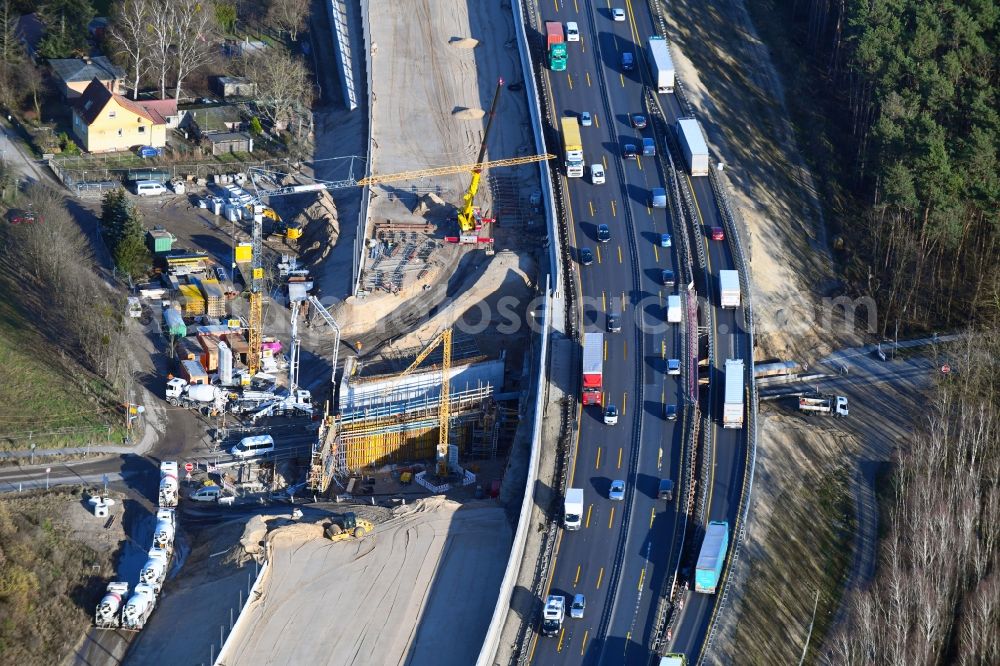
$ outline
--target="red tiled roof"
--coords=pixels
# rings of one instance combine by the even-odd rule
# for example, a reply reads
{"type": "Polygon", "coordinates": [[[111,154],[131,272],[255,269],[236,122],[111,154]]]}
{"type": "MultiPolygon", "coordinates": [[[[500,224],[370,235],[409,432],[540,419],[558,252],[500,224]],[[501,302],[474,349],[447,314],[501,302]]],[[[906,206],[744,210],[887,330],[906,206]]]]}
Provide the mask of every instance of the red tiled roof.
{"type": "Polygon", "coordinates": [[[148,120],[154,124],[165,124],[166,122],[159,112],[148,110],[139,103],[128,99],[121,95],[113,93],[96,78],[91,81],[76,103],[77,111],[86,125],[92,124],[97,117],[110,101],[114,100],[119,106],[135,114],[148,120]]]}

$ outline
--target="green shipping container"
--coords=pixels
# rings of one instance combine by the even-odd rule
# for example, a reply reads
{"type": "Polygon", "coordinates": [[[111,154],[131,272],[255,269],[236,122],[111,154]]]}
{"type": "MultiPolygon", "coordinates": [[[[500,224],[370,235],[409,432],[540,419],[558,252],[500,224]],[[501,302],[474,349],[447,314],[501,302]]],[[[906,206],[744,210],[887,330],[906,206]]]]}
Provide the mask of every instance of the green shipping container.
{"type": "Polygon", "coordinates": [[[175,239],[169,232],[158,230],[152,230],[147,232],[147,245],[153,254],[160,254],[172,252],[172,244],[175,239]]]}

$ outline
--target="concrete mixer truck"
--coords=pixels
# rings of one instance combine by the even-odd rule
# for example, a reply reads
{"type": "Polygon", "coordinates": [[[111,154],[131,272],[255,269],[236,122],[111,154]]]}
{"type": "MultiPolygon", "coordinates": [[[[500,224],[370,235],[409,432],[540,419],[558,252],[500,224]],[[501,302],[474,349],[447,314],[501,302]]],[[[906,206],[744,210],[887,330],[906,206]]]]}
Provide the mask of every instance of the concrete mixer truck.
{"type": "Polygon", "coordinates": [[[153,547],[167,551],[172,550],[175,534],[175,524],[174,509],[162,508],[157,511],[156,517],[157,521],[154,529],[153,538],[153,547]]]}
{"type": "Polygon", "coordinates": [[[122,610],[122,628],[131,631],[141,631],[154,609],[156,601],[156,594],[153,588],[147,584],[140,583],[135,586],[133,593],[122,610]]]}
{"type": "Polygon", "coordinates": [[[141,570],[139,578],[141,583],[147,585],[158,594],[161,589],[167,573],[168,557],[166,550],[154,547],[148,551],[148,560],[141,570]]]}
{"type": "Polygon", "coordinates": [[[165,395],[167,401],[170,405],[196,409],[206,416],[215,415],[225,411],[229,398],[229,393],[220,387],[204,384],[191,384],[182,378],[176,377],[168,380],[165,395]]]}
{"type": "Polygon", "coordinates": [[[160,479],[158,503],[160,507],[176,507],[178,503],[178,491],[179,487],[178,476],[178,463],[175,461],[165,461],[160,463],[160,479]]]}
{"type": "Polygon", "coordinates": [[[95,612],[95,625],[99,628],[105,628],[116,629],[121,627],[121,612],[124,600],[128,593],[129,586],[127,582],[110,582],[105,593],[98,605],[95,612]]]}

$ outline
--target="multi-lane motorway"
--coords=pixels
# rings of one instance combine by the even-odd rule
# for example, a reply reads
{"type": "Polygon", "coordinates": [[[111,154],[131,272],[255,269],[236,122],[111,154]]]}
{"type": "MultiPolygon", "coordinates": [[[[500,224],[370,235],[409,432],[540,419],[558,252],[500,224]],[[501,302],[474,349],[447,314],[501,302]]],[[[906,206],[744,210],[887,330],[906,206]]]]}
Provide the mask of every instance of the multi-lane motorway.
{"type": "MultiPolygon", "coordinates": [[[[669,209],[648,207],[650,188],[668,186],[657,157],[622,160],[622,146],[655,135],[652,122],[646,129],[633,129],[629,116],[637,112],[646,116],[644,87],[651,81],[643,43],[655,32],[653,12],[646,3],[579,0],[538,0],[537,26],[547,21],[577,22],[581,41],[569,43],[566,72],[545,71],[552,97],[547,101],[555,117],[591,112],[594,124],[581,128],[586,163],[603,163],[608,182],[592,185],[589,166],[584,177],[564,179],[573,256],[579,259],[579,248],[590,248],[595,256],[592,265],[575,264],[580,278],[584,331],[605,331],[604,401],[622,411],[617,425],[604,425],[600,407],[583,407],[568,485],[585,489],[583,528],[560,534],[549,588],[552,594],[584,594],[588,603],[583,620],[567,618],[558,636],[534,639],[530,647],[532,663],[647,664],[654,660],[650,646],[661,585],[671,575],[666,562],[683,526],[677,501],[669,503],[655,499],[660,478],[679,479],[683,420],[665,421],[663,403],[678,403],[681,410],[690,409],[677,377],[666,375],[666,358],[683,358],[678,326],[665,324],[665,297],[678,291],[660,284],[661,269],[679,271],[676,239],[683,221],[672,219],[669,209]],[[609,500],[609,485],[618,478],[627,481],[624,501],[609,500]],[[606,332],[607,314],[616,310],[622,313],[621,332],[606,332]],[[597,242],[597,224],[610,225],[611,241],[597,242]],[[622,71],[621,53],[634,53],[635,69],[622,71]],[[675,237],[673,248],[660,247],[660,235],[666,232],[675,237]],[[626,21],[613,21],[611,7],[624,9],[626,21]]],[[[743,430],[721,429],[722,370],[726,358],[747,358],[742,311],[718,308],[717,271],[735,267],[728,242],[709,240],[708,228],[723,225],[707,178],[689,179],[697,219],[688,228],[693,242],[704,244],[708,258],[708,276],[695,274],[696,288],[711,303],[714,352],[710,385],[702,388],[702,408],[712,416],[704,453],[712,462],[707,495],[708,519],[735,522],[743,482],[746,442],[743,430]]],[[[685,653],[693,662],[701,651],[716,597],[689,593],[672,636],[671,650],[685,653]]],[[[656,96],[669,128],[682,113],[674,94],[656,96]]],[[[658,151],[666,150],[665,136],[655,136],[658,151]]]]}

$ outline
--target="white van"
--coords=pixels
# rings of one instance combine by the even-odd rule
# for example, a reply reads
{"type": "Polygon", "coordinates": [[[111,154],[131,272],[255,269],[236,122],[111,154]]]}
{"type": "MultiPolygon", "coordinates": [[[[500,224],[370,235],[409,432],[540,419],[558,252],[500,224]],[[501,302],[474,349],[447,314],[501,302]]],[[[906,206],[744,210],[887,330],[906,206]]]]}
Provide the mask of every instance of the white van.
{"type": "Polygon", "coordinates": [[[243,438],[237,445],[232,448],[230,452],[233,456],[243,458],[261,456],[273,453],[275,449],[273,438],[269,435],[259,435],[243,438]]]}
{"type": "Polygon", "coordinates": [[[222,494],[222,487],[215,485],[201,487],[194,492],[190,494],[189,499],[193,501],[204,502],[211,502],[218,501],[222,494]]]}
{"type": "Polygon", "coordinates": [[[566,22],[566,42],[576,42],[580,41],[580,37],[577,22],[566,22]]]}
{"type": "Polygon", "coordinates": [[[166,193],[167,191],[163,184],[156,181],[149,180],[135,181],[135,188],[137,196],[151,196],[160,195],[166,193]]]}

